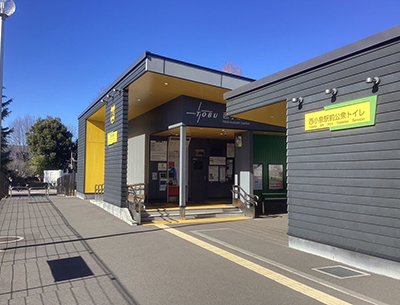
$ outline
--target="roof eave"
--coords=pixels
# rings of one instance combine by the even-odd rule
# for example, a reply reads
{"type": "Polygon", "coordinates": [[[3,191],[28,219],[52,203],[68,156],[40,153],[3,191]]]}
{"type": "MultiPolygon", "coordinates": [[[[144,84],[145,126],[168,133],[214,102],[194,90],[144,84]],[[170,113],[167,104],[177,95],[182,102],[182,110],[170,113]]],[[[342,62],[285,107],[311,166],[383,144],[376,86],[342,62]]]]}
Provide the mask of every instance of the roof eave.
{"type": "Polygon", "coordinates": [[[224,94],[224,99],[227,100],[232,98],[252,91],[270,84],[306,71],[350,55],[400,37],[400,24],[387,30],[378,33],[342,47],[311,59],[263,78],[261,79],[233,90],[224,94]]]}

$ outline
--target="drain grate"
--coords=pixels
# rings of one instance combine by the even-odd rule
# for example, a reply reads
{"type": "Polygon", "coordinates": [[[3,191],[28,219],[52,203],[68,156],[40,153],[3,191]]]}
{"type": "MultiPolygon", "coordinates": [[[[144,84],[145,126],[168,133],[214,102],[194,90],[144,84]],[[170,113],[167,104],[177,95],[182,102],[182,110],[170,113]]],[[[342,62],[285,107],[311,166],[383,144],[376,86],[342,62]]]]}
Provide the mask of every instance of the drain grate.
{"type": "Polygon", "coordinates": [[[330,266],[328,267],[314,268],[311,270],[315,270],[328,275],[341,279],[351,278],[356,277],[365,276],[369,275],[369,274],[352,269],[342,266],[330,266]]]}
{"type": "Polygon", "coordinates": [[[17,236],[0,236],[0,243],[16,242],[21,240],[24,238],[17,236]]]}

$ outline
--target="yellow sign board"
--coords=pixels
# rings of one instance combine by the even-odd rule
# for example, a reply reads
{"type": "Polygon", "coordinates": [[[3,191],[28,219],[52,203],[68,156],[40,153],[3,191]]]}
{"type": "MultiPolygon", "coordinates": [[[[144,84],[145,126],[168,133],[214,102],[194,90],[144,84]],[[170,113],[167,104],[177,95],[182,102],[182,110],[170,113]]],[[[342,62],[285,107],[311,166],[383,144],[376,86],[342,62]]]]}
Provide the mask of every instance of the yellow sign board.
{"type": "Polygon", "coordinates": [[[118,132],[116,131],[112,131],[114,132],[109,132],[107,135],[107,145],[111,145],[117,142],[118,136],[118,132]]]}
{"type": "Polygon", "coordinates": [[[116,106],[114,104],[110,109],[110,123],[113,124],[114,124],[115,120],[115,110],[116,106]]]}
{"type": "Polygon", "coordinates": [[[373,96],[369,97],[324,107],[324,111],[309,113],[305,115],[305,130],[308,131],[329,128],[331,131],[365,126],[370,126],[375,124],[377,96],[373,96]]]}

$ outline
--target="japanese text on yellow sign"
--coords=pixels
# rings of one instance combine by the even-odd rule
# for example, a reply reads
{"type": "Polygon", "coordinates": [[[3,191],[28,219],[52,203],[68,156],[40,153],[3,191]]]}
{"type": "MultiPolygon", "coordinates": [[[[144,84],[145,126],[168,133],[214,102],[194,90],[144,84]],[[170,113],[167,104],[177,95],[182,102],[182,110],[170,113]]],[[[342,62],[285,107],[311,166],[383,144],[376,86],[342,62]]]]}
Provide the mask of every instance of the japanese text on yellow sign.
{"type": "Polygon", "coordinates": [[[114,104],[110,109],[110,123],[113,124],[114,124],[115,120],[115,110],[116,106],[114,104]]]}
{"type": "Polygon", "coordinates": [[[118,134],[118,132],[116,131],[114,131],[107,134],[107,145],[111,145],[117,142],[118,134]]]}
{"type": "Polygon", "coordinates": [[[328,128],[332,130],[344,129],[357,127],[374,125],[375,123],[376,104],[377,96],[366,98],[325,107],[325,110],[306,114],[305,117],[305,130],[314,130],[328,128]]]}

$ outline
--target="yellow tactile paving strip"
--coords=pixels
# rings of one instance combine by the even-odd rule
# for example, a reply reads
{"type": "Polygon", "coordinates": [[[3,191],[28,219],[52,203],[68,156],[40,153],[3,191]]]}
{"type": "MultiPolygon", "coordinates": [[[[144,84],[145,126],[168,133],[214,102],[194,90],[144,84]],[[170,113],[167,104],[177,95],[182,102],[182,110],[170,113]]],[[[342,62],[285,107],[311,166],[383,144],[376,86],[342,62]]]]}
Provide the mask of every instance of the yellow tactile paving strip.
{"type": "Polygon", "coordinates": [[[242,217],[231,217],[233,218],[226,217],[222,217],[220,218],[204,218],[196,219],[176,220],[172,219],[168,220],[158,221],[147,222],[143,222],[142,225],[146,226],[151,225],[158,225],[175,224],[196,223],[202,223],[221,222],[234,221],[243,220],[247,220],[250,218],[242,217]]]}
{"type": "Polygon", "coordinates": [[[349,303],[332,296],[316,289],[301,283],[283,275],[268,269],[255,263],[210,244],[180,231],[169,227],[163,224],[157,224],[158,227],[172,234],[211,252],[231,261],[241,266],[259,274],[280,284],[314,299],[324,304],[331,305],[344,305],[349,303]]]}
{"type": "MultiPolygon", "coordinates": [[[[231,205],[227,204],[220,204],[216,205],[211,205],[193,206],[187,206],[186,205],[185,210],[207,209],[211,209],[226,208],[232,207],[231,205]]],[[[148,212],[154,212],[168,210],[172,210],[172,211],[176,210],[180,210],[180,207],[160,207],[158,208],[150,208],[145,210],[148,212]]]]}

